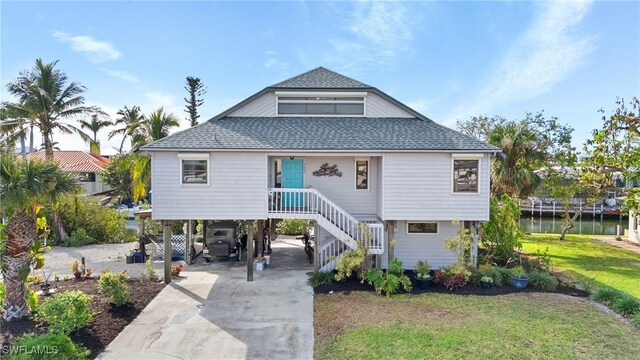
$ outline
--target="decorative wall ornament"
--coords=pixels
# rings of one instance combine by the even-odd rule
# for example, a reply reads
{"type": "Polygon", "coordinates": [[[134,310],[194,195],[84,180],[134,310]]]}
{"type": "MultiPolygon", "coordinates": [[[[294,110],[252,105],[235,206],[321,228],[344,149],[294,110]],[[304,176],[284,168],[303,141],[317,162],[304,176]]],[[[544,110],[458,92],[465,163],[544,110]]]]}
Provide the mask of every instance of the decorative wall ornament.
{"type": "Polygon", "coordinates": [[[322,176],[328,176],[332,177],[333,176],[342,177],[342,173],[338,168],[337,164],[336,164],[329,166],[329,163],[325,163],[320,166],[320,169],[317,170],[313,172],[313,176],[319,177],[322,176]]]}

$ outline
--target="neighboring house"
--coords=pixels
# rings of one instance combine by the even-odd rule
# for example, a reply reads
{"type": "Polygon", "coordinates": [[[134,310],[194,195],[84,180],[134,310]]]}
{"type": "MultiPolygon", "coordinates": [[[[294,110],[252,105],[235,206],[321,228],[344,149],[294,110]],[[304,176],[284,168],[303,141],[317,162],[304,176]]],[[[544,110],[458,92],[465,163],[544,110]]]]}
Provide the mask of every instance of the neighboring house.
{"type": "MultiPolygon", "coordinates": [[[[100,175],[104,170],[106,166],[111,161],[107,158],[99,155],[91,154],[90,152],[73,150],[54,150],[53,154],[53,158],[59,165],[62,170],[73,173],[81,183],[85,194],[92,194],[101,193],[111,189],[102,180],[100,175]]],[[[38,152],[29,154],[30,158],[34,159],[45,159],[45,154],[43,150],[38,152]]]]}
{"type": "Polygon", "coordinates": [[[413,268],[419,259],[427,260],[435,268],[445,267],[457,260],[444,246],[444,241],[456,235],[459,227],[451,222],[458,219],[471,228],[489,219],[490,159],[499,149],[441,125],[396,100],[374,87],[320,67],[266,88],[202,124],[141,147],[152,156],[153,219],[158,220],[261,220],[291,218],[314,219],[318,225],[316,250],[317,270],[331,270],[345,251],[356,246],[356,240],[365,240],[370,253],[377,255],[377,263],[384,268],[393,255],[402,260],[406,268],[413,268]],[[361,231],[364,225],[371,231],[361,231]]]}

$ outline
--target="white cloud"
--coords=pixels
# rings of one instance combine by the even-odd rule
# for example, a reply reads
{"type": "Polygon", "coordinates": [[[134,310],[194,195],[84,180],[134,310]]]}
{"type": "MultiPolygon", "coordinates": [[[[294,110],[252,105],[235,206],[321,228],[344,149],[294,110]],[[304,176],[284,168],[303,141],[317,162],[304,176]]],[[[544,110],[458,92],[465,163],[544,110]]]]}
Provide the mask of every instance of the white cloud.
{"type": "Polygon", "coordinates": [[[279,61],[275,58],[271,58],[266,61],[265,60],[264,66],[265,68],[269,68],[277,64],[278,62],[279,61]]]}
{"type": "Polygon", "coordinates": [[[146,98],[148,99],[150,103],[149,105],[154,108],[154,110],[160,107],[164,107],[165,109],[173,107],[175,103],[175,101],[172,95],[164,93],[157,91],[152,91],[145,94],[146,98]]]}
{"type": "Polygon", "coordinates": [[[102,63],[118,59],[123,54],[116,49],[108,42],[96,40],[90,36],[86,35],[72,36],[66,33],[58,31],[54,31],[52,36],[62,42],[69,44],[72,50],[78,52],[82,53],[88,57],[93,63],[102,63]]]}
{"type": "Polygon", "coordinates": [[[534,98],[549,91],[557,84],[563,81],[574,71],[584,63],[586,56],[595,49],[594,39],[588,36],[577,34],[577,28],[591,8],[592,1],[577,1],[547,2],[537,4],[539,8],[531,24],[510,49],[505,58],[490,76],[487,84],[471,100],[460,106],[446,118],[446,124],[453,124],[458,119],[463,119],[490,111],[501,105],[534,98]]]}
{"type": "MultiPolygon", "coordinates": [[[[353,67],[353,64],[344,64],[344,59],[353,59],[359,62],[371,64],[385,64],[394,60],[397,56],[410,50],[410,44],[413,39],[412,28],[417,22],[416,13],[411,13],[405,4],[400,2],[356,2],[353,12],[348,15],[347,24],[343,27],[350,33],[350,37],[330,39],[329,42],[333,49],[333,53],[327,61],[338,62],[347,68],[353,67]]],[[[338,9],[336,13],[344,14],[344,9],[338,9]]]]}
{"type": "Polygon", "coordinates": [[[125,71],[119,70],[105,69],[101,69],[110,76],[128,82],[132,83],[136,83],[139,81],[137,77],[125,71]]]}

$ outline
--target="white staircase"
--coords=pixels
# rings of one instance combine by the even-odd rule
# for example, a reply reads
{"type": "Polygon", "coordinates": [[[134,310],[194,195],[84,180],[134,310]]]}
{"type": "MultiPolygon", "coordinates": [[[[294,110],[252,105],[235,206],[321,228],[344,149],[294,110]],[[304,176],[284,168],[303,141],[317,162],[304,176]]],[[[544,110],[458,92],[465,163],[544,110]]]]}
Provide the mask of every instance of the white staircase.
{"type": "Polygon", "coordinates": [[[299,189],[271,188],[269,192],[269,204],[268,217],[276,218],[311,219],[333,236],[334,240],[320,246],[318,250],[318,267],[320,271],[330,271],[334,269],[340,257],[348,250],[357,248],[357,244],[361,243],[367,250],[369,254],[384,254],[384,229],[383,224],[376,222],[361,222],[316,190],[311,188],[299,189]]]}

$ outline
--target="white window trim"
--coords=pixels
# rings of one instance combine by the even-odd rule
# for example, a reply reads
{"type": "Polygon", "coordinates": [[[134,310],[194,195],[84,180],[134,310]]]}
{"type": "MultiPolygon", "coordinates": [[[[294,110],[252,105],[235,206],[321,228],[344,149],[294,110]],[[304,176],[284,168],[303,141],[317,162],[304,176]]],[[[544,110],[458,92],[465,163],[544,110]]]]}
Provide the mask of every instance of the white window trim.
{"type": "Polygon", "coordinates": [[[481,194],[481,166],[482,162],[483,154],[452,154],[451,161],[450,175],[451,177],[451,186],[450,190],[452,195],[477,195],[481,194]],[[454,178],[454,160],[478,160],[477,177],[477,191],[473,192],[456,192],[454,186],[455,179],[454,178]]]}
{"type": "Polygon", "coordinates": [[[354,190],[360,192],[370,191],[371,187],[371,158],[367,157],[361,157],[359,158],[355,158],[354,161],[354,190]],[[358,189],[357,186],[357,162],[360,161],[367,161],[367,188],[365,189],[358,189]]]}
{"type": "Polygon", "coordinates": [[[429,235],[439,235],[440,231],[440,225],[438,221],[406,221],[405,227],[405,231],[406,235],[412,236],[416,235],[420,236],[429,235]],[[435,223],[436,225],[436,232],[434,233],[415,233],[409,232],[409,224],[411,223],[431,223],[431,224],[435,223]]]}
{"type": "Polygon", "coordinates": [[[297,92],[275,91],[276,112],[276,116],[287,117],[366,117],[367,109],[367,92],[297,92]],[[322,104],[350,104],[363,104],[363,114],[279,114],[279,103],[306,103],[311,100],[280,100],[279,97],[362,97],[362,100],[318,100],[317,103],[322,104]]]}
{"type": "Polygon", "coordinates": [[[178,153],[177,156],[179,158],[180,174],[179,182],[180,186],[187,187],[202,187],[209,186],[211,173],[210,168],[210,153],[178,153]],[[183,183],[183,160],[206,160],[207,182],[205,183],[183,183]]]}

